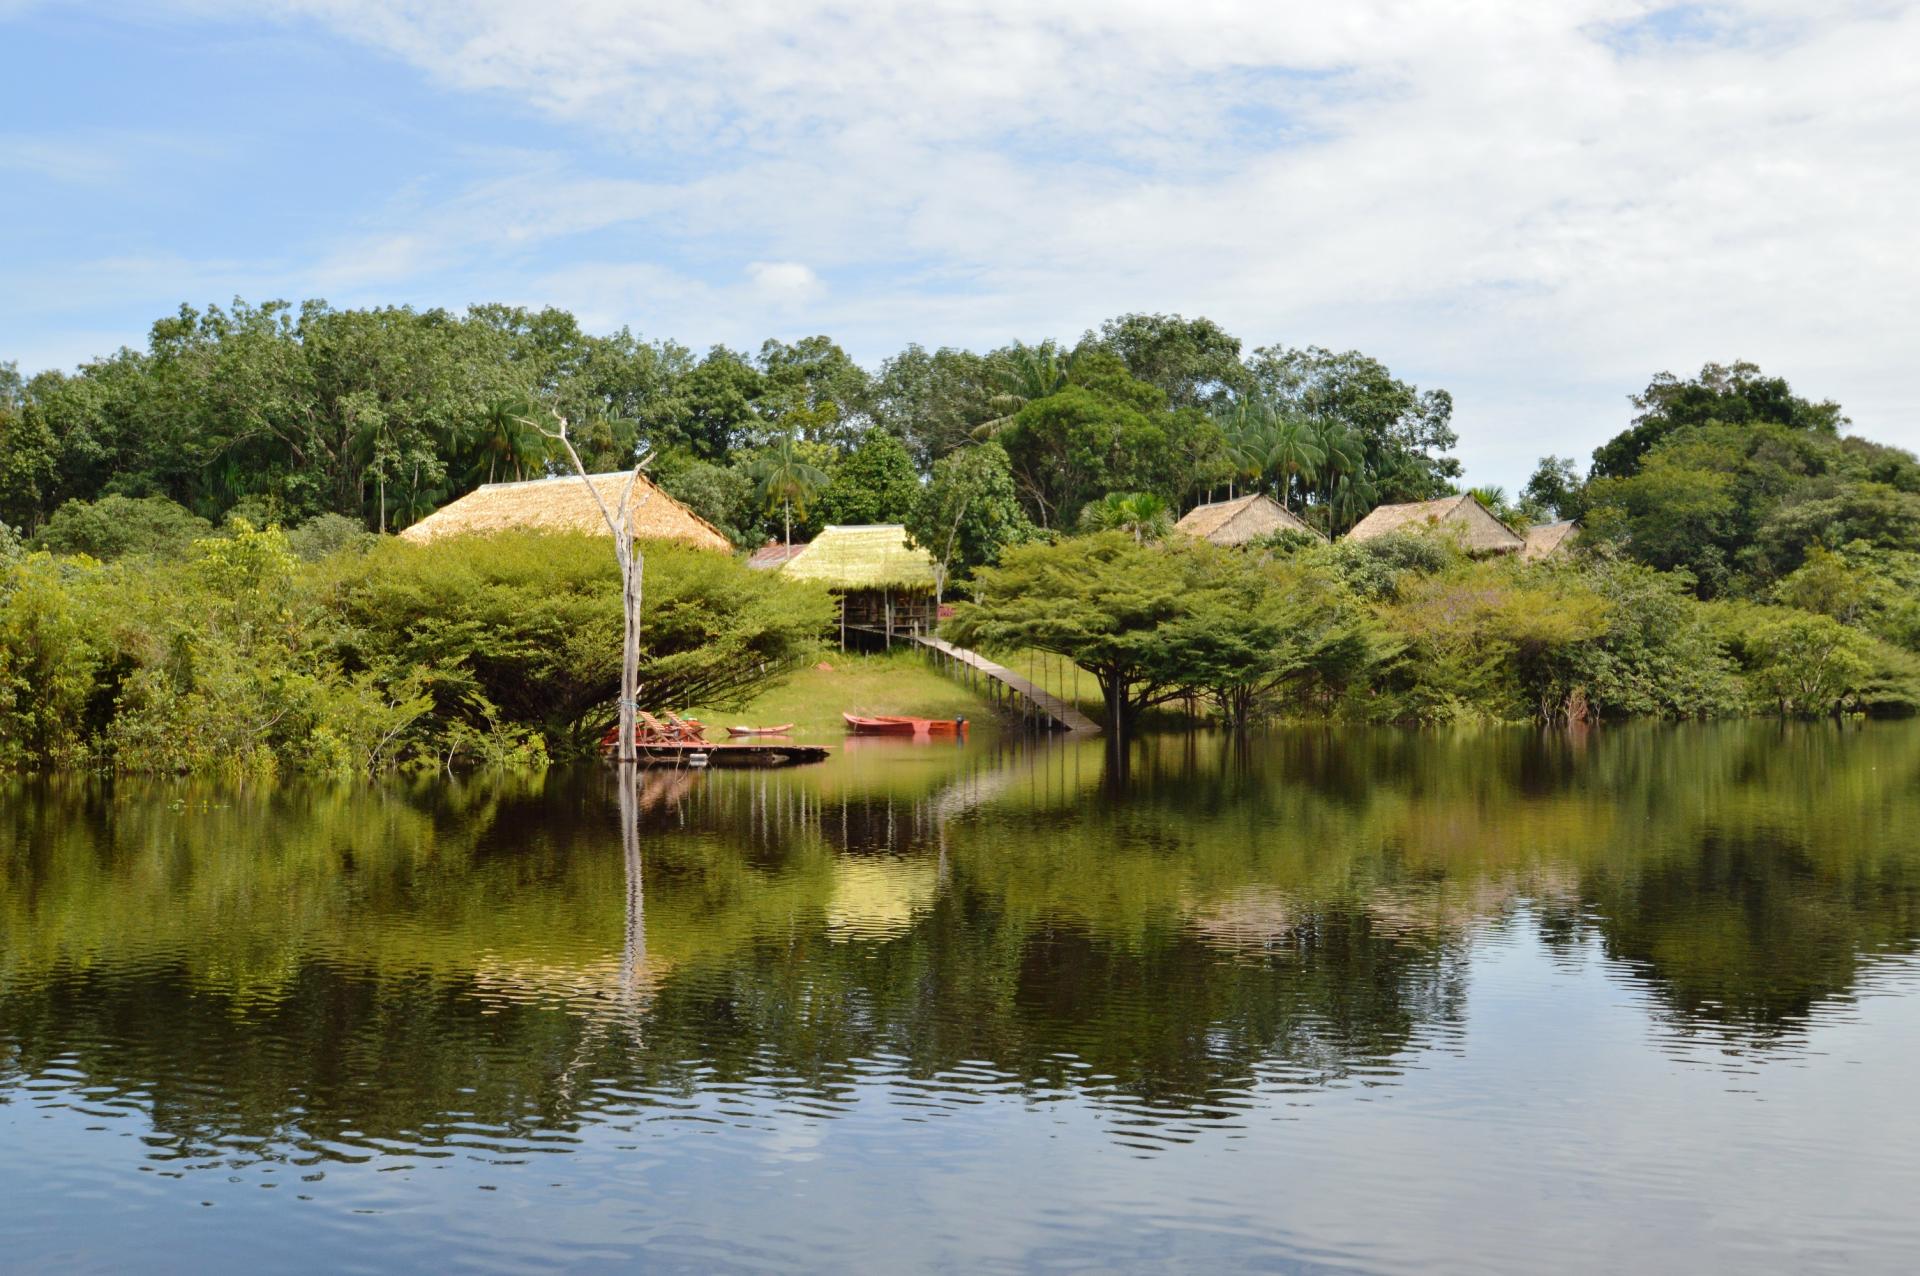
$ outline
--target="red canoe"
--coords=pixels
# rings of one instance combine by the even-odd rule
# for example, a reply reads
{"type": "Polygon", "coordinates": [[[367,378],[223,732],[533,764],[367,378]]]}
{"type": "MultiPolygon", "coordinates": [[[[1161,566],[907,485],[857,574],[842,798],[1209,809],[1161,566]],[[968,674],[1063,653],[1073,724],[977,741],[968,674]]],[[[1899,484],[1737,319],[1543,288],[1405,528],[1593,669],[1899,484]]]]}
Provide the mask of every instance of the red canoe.
{"type": "Polygon", "coordinates": [[[930,719],[899,716],[859,716],[843,712],[843,717],[850,731],[859,734],[870,734],[916,736],[941,735],[964,735],[967,730],[966,719],[930,719]]]}

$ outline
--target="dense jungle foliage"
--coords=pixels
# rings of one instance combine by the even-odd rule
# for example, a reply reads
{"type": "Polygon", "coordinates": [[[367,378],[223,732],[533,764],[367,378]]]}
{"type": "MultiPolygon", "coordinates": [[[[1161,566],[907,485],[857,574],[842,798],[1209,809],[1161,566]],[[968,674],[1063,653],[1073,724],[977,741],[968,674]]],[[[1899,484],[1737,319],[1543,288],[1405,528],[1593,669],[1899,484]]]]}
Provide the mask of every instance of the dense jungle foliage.
{"type": "MultiPolygon", "coordinates": [[[[179,555],[135,555],[104,563],[88,556],[19,555],[0,569],[0,769],[106,767],[137,773],[207,773],[260,778],[283,771],[353,776],[403,765],[441,767],[477,763],[522,766],[582,753],[606,725],[619,682],[620,604],[617,570],[603,538],[516,532],[429,545],[366,536],[306,563],[293,550],[311,529],[288,534],[234,520],[224,534],[195,540],[179,555]]],[[[643,708],[735,701],[809,655],[832,614],[824,591],[746,569],[724,555],[658,544],[647,549],[643,708]]]]}
{"type": "MultiPolygon", "coordinates": [[[[1451,398],[1407,383],[1362,353],[1243,344],[1207,319],[1123,315],[1068,346],[1050,341],[981,353],[911,346],[869,373],[826,337],[764,344],[756,355],[585,333],[567,313],[480,305],[464,313],[233,305],[163,319],[145,348],[27,379],[0,363],[0,768],[106,765],[129,771],[371,771],[399,763],[522,762],[579,751],[610,717],[618,615],[611,555],[588,539],[515,537],[418,547],[385,536],[480,484],[556,473],[540,414],[566,415],[590,469],[622,468],[648,448],[661,484],[745,546],[838,523],[902,522],[962,597],[955,635],[992,649],[1059,652],[1094,675],[1112,723],[1178,707],[1240,725],[1274,715],[1414,722],[1910,712],[1920,704],[1920,459],[1853,435],[1842,410],[1744,362],[1652,378],[1625,430],[1596,450],[1590,467],[1549,456],[1517,496],[1475,488],[1474,497],[1516,528],[1549,518],[1581,520],[1579,549],[1545,563],[1479,559],[1432,532],[1329,544],[1296,534],[1230,553],[1171,534],[1175,515],[1199,501],[1262,490],[1335,539],[1373,507],[1456,491],[1451,398]]],[[[661,547],[649,555],[647,702],[736,703],[804,658],[832,615],[827,597],[711,556],[661,547]]]]}

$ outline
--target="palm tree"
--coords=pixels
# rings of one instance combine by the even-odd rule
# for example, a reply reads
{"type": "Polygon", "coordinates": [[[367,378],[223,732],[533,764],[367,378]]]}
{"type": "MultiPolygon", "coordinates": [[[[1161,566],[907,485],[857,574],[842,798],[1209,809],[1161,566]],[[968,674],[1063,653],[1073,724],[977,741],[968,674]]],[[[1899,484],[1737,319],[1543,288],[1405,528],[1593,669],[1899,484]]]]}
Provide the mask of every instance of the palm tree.
{"type": "Polygon", "coordinates": [[[806,506],[816,492],[828,482],[828,476],[806,460],[797,436],[790,432],[755,460],[747,472],[757,483],[760,498],[769,512],[777,505],[784,511],[785,545],[790,550],[793,515],[797,507],[804,518],[806,506]]]}
{"type": "Polygon", "coordinates": [[[1277,418],[1267,459],[1267,465],[1277,476],[1284,504],[1290,509],[1292,480],[1297,476],[1304,485],[1312,482],[1327,455],[1317,438],[1311,420],[1297,415],[1288,414],[1277,418]]]}
{"type": "Polygon", "coordinates": [[[1257,396],[1248,395],[1232,400],[1216,413],[1216,420],[1225,439],[1227,458],[1232,468],[1229,483],[1229,500],[1235,496],[1237,483],[1241,478],[1257,479],[1265,470],[1274,442],[1274,415],[1267,401],[1257,396]]]}
{"type": "Polygon", "coordinates": [[[535,407],[525,395],[513,393],[495,397],[483,404],[475,424],[480,455],[473,466],[472,477],[477,480],[481,459],[485,461],[488,484],[510,472],[516,482],[544,468],[548,457],[548,442],[531,419],[535,407]]]}
{"type": "Polygon", "coordinates": [[[1317,478],[1318,488],[1323,498],[1330,497],[1333,490],[1341,484],[1363,473],[1365,460],[1364,444],[1356,435],[1339,422],[1329,419],[1320,419],[1313,424],[1314,441],[1323,455],[1317,478]]]}
{"type": "Polygon", "coordinates": [[[1339,478],[1327,491],[1327,503],[1331,518],[1330,534],[1334,531],[1349,528],[1370,512],[1377,502],[1377,491],[1365,476],[1359,473],[1350,473],[1339,478]]]}
{"type": "Polygon", "coordinates": [[[1129,533],[1137,543],[1165,538],[1174,527],[1171,510],[1164,498],[1152,493],[1126,493],[1114,492],[1088,505],[1081,513],[1082,526],[1093,531],[1119,530],[1129,533]]]}
{"type": "Polygon", "coordinates": [[[999,391],[989,401],[989,406],[999,415],[975,428],[973,435],[978,441],[990,438],[1004,430],[1027,403],[1058,393],[1067,383],[1073,360],[1072,353],[1062,353],[1050,339],[1035,347],[1016,341],[1010,353],[996,363],[996,375],[999,391]]]}

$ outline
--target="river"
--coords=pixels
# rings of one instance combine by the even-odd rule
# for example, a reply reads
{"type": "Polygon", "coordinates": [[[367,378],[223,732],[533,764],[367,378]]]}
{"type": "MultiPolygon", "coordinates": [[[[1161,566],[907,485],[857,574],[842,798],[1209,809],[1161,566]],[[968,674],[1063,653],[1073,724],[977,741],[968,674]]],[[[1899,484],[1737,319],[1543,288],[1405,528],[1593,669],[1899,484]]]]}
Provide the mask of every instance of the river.
{"type": "Polygon", "coordinates": [[[629,794],[602,768],[335,788],[0,781],[0,1260],[8,1271],[797,1270],[801,1271],[1920,1271],[1920,725],[1739,724],[1559,732],[1300,730],[1235,743],[1209,734],[1147,737],[1120,764],[1099,744],[873,745],[789,772],[646,773],[629,794]]]}

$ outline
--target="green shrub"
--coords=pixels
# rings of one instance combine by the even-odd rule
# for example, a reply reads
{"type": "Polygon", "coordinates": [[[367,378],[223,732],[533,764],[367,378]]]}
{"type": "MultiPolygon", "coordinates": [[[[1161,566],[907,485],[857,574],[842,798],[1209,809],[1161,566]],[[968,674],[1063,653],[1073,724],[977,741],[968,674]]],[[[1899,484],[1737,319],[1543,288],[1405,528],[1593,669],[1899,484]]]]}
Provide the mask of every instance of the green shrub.
{"type": "MultiPolygon", "coordinates": [[[[328,605],[345,626],[339,645],[346,668],[419,667],[431,670],[436,730],[491,733],[489,711],[510,723],[536,726],[549,749],[562,756],[583,752],[612,719],[619,678],[621,621],[617,570],[607,540],[584,535],[512,532],[432,542],[383,541],[364,556],[329,561],[328,605]]],[[[750,569],[730,557],[672,544],[646,544],[642,630],[641,705],[648,710],[737,703],[806,659],[833,621],[832,603],[823,588],[750,569]]]]}
{"type": "Polygon", "coordinates": [[[48,520],[36,540],[40,548],[61,554],[86,554],[104,561],[132,555],[170,556],[184,554],[195,540],[211,534],[211,524],[170,500],[158,496],[136,498],[110,494],[92,502],[66,501],[48,520]]]}

